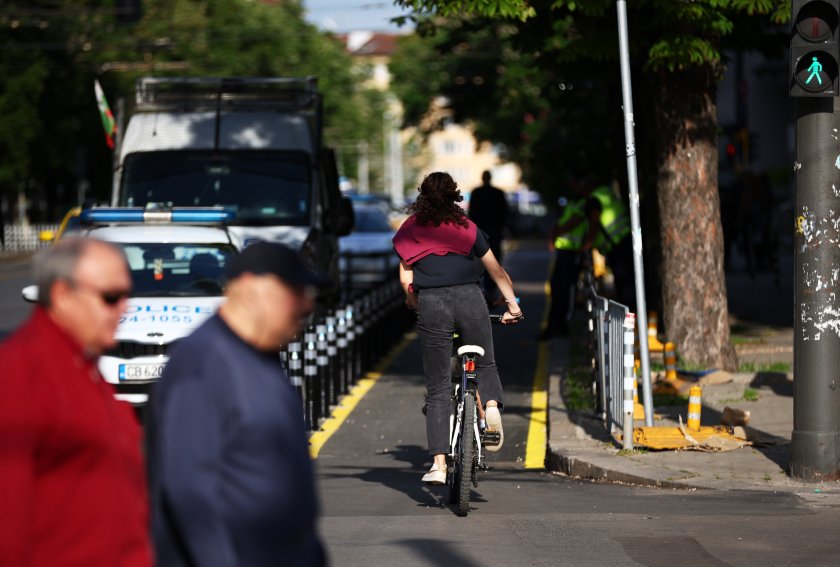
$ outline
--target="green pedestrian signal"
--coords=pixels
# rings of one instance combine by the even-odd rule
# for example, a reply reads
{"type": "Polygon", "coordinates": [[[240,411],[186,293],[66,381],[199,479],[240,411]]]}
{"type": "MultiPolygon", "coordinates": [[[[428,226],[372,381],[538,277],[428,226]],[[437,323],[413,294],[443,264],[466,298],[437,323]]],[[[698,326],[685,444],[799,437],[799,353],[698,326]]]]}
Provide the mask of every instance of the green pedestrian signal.
{"type": "Polygon", "coordinates": [[[816,97],[837,96],[840,91],[838,83],[840,52],[838,48],[838,24],[840,24],[840,0],[792,0],[791,31],[791,71],[789,91],[790,96],[801,97],[816,97]]]}
{"type": "Polygon", "coordinates": [[[819,84],[822,85],[822,79],[820,78],[820,74],[823,70],[823,66],[818,62],[818,57],[812,57],[812,63],[808,69],[809,72],[811,73],[807,79],[806,84],[810,83],[813,78],[816,78],[819,84]]]}

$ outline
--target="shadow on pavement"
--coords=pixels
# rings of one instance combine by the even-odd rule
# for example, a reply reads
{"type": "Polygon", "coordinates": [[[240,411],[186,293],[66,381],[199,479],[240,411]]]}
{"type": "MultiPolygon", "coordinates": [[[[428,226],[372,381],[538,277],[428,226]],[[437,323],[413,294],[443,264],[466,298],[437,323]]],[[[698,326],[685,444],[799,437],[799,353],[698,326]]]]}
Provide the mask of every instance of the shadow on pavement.
{"type": "Polygon", "coordinates": [[[755,388],[759,388],[763,386],[767,386],[777,395],[791,397],[793,396],[793,382],[787,378],[787,374],[775,372],[759,372],[750,383],[750,387],[755,388]]]}
{"type": "Polygon", "coordinates": [[[413,551],[430,565],[458,565],[462,567],[480,567],[481,564],[474,561],[462,553],[451,543],[437,539],[407,539],[394,542],[398,545],[406,547],[413,551]]]}
{"type": "MultiPolygon", "coordinates": [[[[401,445],[381,455],[390,456],[395,460],[406,463],[405,467],[392,467],[332,466],[328,468],[335,472],[322,471],[318,476],[334,478],[352,478],[384,486],[408,496],[420,507],[448,508],[455,515],[455,508],[449,504],[449,491],[447,487],[426,485],[420,481],[422,472],[429,463],[430,458],[425,448],[415,445],[401,445]],[[351,473],[351,469],[361,471],[351,473]]],[[[470,500],[474,503],[488,502],[481,493],[472,489],[470,500]]],[[[489,479],[480,475],[479,482],[489,479]]]]}
{"type": "Polygon", "coordinates": [[[634,561],[646,566],[673,565],[683,564],[689,557],[692,565],[713,566],[725,566],[729,564],[718,559],[709,553],[695,538],[688,536],[664,536],[660,537],[623,537],[614,539],[621,544],[628,556],[634,561]]]}

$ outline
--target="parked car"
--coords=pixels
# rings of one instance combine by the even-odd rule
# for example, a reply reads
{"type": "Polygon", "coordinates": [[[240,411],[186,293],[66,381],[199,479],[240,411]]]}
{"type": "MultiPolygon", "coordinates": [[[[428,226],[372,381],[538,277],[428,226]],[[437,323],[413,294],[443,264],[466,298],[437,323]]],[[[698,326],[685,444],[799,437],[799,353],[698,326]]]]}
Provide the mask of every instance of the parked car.
{"type": "MultiPolygon", "coordinates": [[[[233,212],[221,209],[174,208],[168,211],[145,211],[139,208],[109,208],[85,208],[78,217],[79,225],[77,235],[106,241],[120,247],[124,252],[129,266],[133,287],[126,311],[121,319],[116,333],[117,345],[99,358],[99,369],[106,381],[115,385],[116,397],[137,406],[147,403],[150,387],[161,375],[172,347],[215,313],[222,301],[225,286],[224,267],[241,248],[241,243],[221,223],[233,217],[233,212]]],[[[35,285],[24,289],[24,298],[30,301],[37,300],[38,291],[35,285]]]]}
{"type": "Polygon", "coordinates": [[[354,200],[353,205],[355,220],[354,230],[350,234],[339,239],[341,280],[345,293],[370,288],[391,278],[396,278],[399,260],[394,250],[392,241],[395,231],[390,224],[388,218],[379,205],[366,203],[354,200]]]}

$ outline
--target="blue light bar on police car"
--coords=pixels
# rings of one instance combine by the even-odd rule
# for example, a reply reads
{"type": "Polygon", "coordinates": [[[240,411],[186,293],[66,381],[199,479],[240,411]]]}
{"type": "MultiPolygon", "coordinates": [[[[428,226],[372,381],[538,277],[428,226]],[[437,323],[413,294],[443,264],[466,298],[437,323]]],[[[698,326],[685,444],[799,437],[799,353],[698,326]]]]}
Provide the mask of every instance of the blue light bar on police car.
{"type": "Polygon", "coordinates": [[[232,221],[235,217],[235,212],[229,209],[217,208],[179,207],[169,209],[146,209],[138,207],[103,207],[83,210],[80,215],[80,220],[84,223],[98,224],[121,223],[179,223],[214,224],[232,221]]]}

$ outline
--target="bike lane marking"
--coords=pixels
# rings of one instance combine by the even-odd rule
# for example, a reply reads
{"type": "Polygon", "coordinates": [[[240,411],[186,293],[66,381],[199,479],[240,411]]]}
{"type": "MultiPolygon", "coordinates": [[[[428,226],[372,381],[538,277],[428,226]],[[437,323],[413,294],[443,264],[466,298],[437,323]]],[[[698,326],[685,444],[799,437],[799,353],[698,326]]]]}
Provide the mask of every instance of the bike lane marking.
{"type": "Polygon", "coordinates": [[[312,459],[316,459],[320,451],[326,443],[345,421],[363,398],[381,377],[383,372],[389,367],[396,357],[400,355],[405,348],[417,338],[417,332],[410,332],[387,354],[373,370],[369,372],[353,386],[350,392],[342,398],[339,405],[335,407],[320,429],[312,433],[309,438],[309,451],[312,459]]]}
{"type": "MultiPolygon", "coordinates": [[[[544,469],[548,439],[547,438],[548,410],[548,390],[547,386],[548,364],[550,353],[550,341],[542,341],[538,343],[537,358],[534,380],[532,390],[532,395],[530,419],[526,444],[525,469],[544,469]]],[[[542,319],[541,328],[545,327],[549,309],[548,299],[550,295],[550,285],[546,282],[545,288],[546,300],[542,319]]],[[[553,268],[553,264],[549,269],[549,274],[553,268]]]]}

